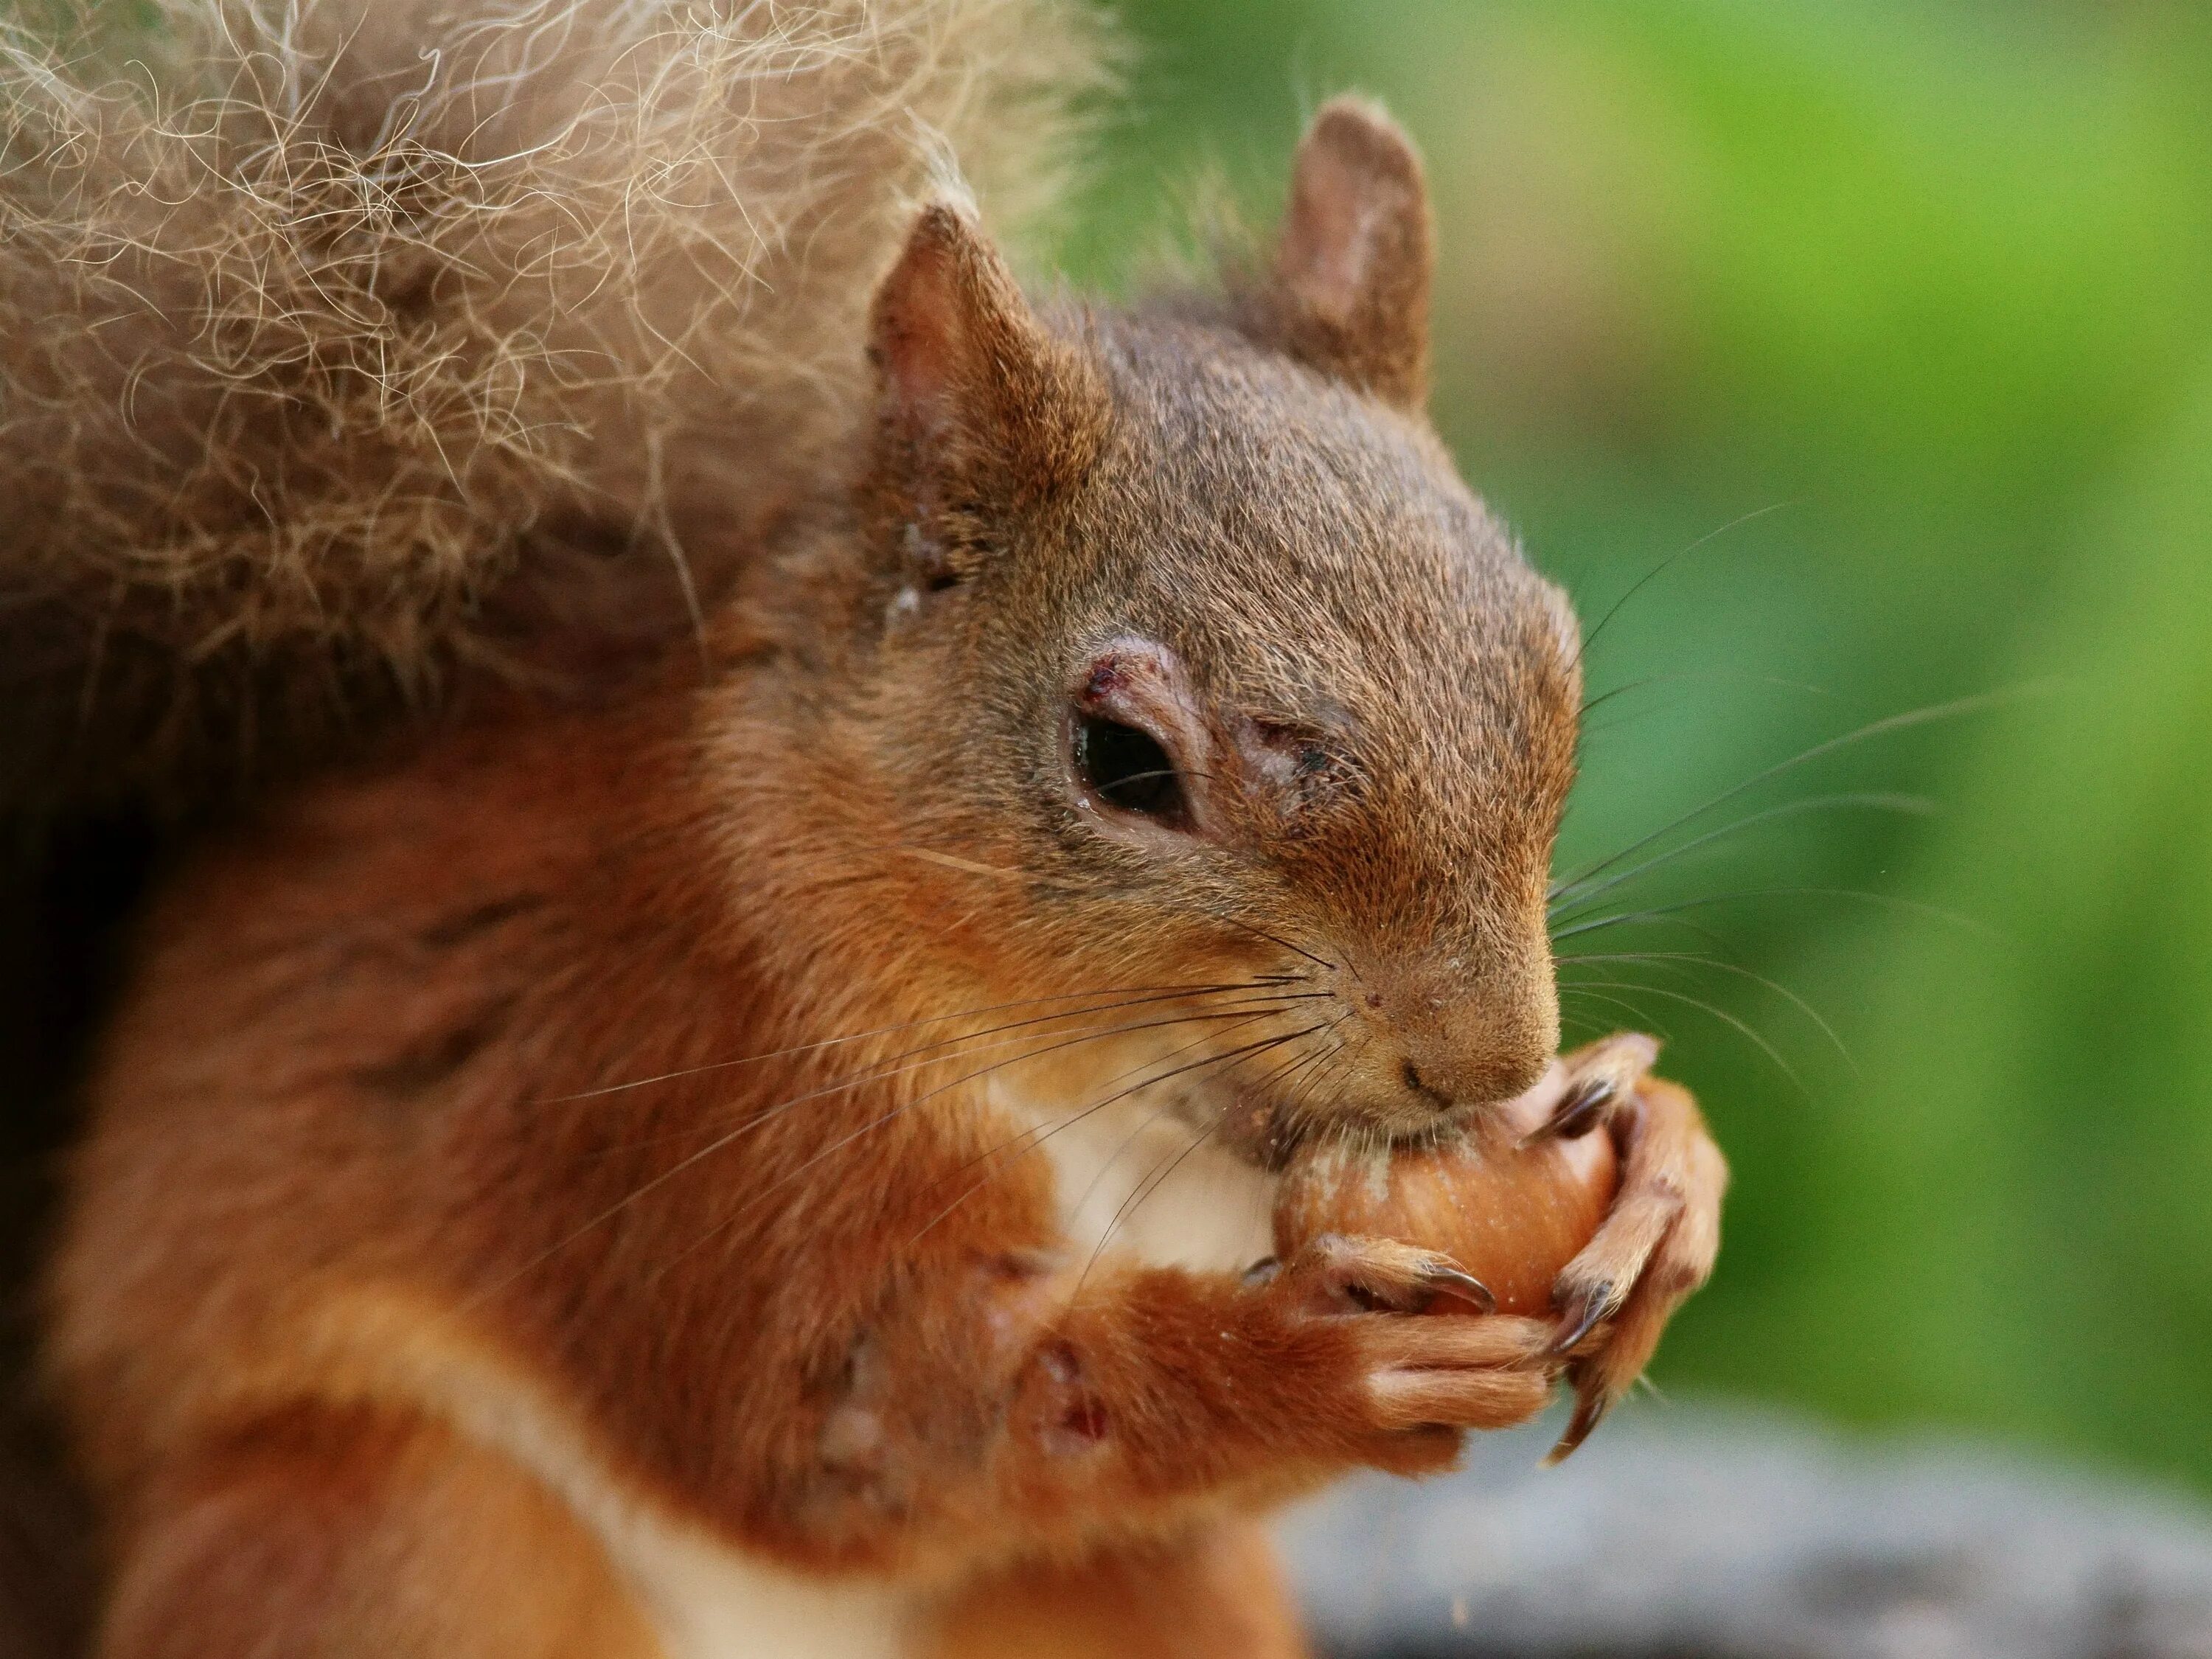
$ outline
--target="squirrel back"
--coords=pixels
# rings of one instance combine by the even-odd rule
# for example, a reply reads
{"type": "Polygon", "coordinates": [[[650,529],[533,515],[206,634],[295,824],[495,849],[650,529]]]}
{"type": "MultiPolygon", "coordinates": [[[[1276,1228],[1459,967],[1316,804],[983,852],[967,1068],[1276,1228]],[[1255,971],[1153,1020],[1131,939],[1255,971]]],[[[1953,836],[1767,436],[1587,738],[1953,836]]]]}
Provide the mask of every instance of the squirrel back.
{"type": "Polygon", "coordinates": [[[918,198],[960,170],[1005,229],[1057,194],[1084,97],[1105,79],[1107,35],[1079,0],[837,0],[806,6],[534,0],[495,7],[360,0],[163,0],[150,27],[43,44],[18,27],[0,33],[0,809],[203,798],[354,738],[472,675],[586,689],[685,636],[851,424],[868,388],[852,343],[918,198]]]}

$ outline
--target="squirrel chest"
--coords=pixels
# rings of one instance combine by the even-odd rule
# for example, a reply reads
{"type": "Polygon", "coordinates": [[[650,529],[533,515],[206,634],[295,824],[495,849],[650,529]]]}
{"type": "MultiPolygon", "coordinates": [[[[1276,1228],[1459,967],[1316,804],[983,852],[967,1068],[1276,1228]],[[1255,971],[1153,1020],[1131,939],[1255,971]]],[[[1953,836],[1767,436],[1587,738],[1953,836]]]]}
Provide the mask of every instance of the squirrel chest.
{"type": "Polygon", "coordinates": [[[1025,1156],[1049,1163],[1056,1216],[1067,1248],[1082,1261],[1111,1251],[1134,1256],[1150,1265],[1239,1272],[1270,1254],[1278,1177],[1255,1167],[1158,1102],[1141,1096],[1103,1109],[1091,1109],[1088,1099],[1025,1093],[1018,1084],[994,1084],[990,1102],[1027,1137],[1025,1156]]]}

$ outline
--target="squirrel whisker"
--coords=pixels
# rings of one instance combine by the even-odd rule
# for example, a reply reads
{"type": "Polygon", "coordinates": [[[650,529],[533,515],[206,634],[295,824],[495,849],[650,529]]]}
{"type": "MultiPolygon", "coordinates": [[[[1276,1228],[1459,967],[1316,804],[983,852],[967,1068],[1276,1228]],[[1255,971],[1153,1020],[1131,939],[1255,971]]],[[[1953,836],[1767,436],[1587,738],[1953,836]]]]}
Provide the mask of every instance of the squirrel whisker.
{"type": "Polygon", "coordinates": [[[1560,963],[1595,962],[1649,963],[1686,971],[1686,963],[1735,975],[1752,981],[1784,998],[1818,1027],[1848,1066],[1856,1072],[1856,1061],[1829,1020],[1801,995],[1783,983],[1731,961],[1699,953],[1675,951],[1587,953],[1556,957],[1560,963]]]}
{"type": "MultiPolygon", "coordinates": [[[[1132,1130],[1097,1172],[1070,1207],[1079,1212],[1085,1205],[1107,1170],[1139,1137],[1148,1131],[1174,1105],[1172,1100],[1159,1108],[1132,1130]]],[[[1215,1054],[1149,1081],[1145,1086],[1151,1086],[1151,1083],[1164,1081],[1210,1063],[1229,1058],[1231,1063],[1225,1069],[1232,1069],[1250,1049],[1249,1044],[1245,1048],[1215,1054]]],[[[1054,1133],[1112,1102],[1110,1098],[1085,1109],[1066,1123],[1054,1126],[1054,1133]]],[[[1296,1040],[1302,1033],[1288,1033],[1285,1041],[1296,1040]]]]}
{"type": "Polygon", "coordinates": [[[1181,1151],[1156,1165],[1124,1200],[1096,1244],[1068,1298],[1071,1305],[1079,1297],[1090,1273],[1105,1252],[1119,1229],[1189,1156],[1214,1134],[1218,1124],[1208,1124],[1200,1128],[1181,1151]]]}
{"type": "Polygon", "coordinates": [[[1643,921],[1674,918],[1678,912],[1754,898],[1800,896],[1852,899],[1885,906],[1953,923],[1986,936],[1990,932],[1984,924],[1960,912],[1920,902],[1863,890],[1813,886],[1780,886],[1739,890],[1648,908],[1590,921],[1578,921],[1553,932],[1554,943],[1583,933],[1643,921]]]}
{"type": "Polygon", "coordinates": [[[1587,658],[1589,648],[1631,600],[1676,563],[1740,527],[1796,504],[1786,500],[1753,509],[1708,531],[1660,561],[1618,598],[1595,626],[1583,633],[1577,653],[1577,665],[1587,658]]]}
{"type": "MultiPolygon", "coordinates": [[[[1633,1024],[1650,1030],[1664,1041],[1673,1040],[1662,1022],[1651,1019],[1647,1011],[1621,997],[1607,994],[1586,986],[1562,983],[1559,988],[1563,1007],[1563,1021],[1566,1018],[1564,1010],[1568,998],[1578,996],[1589,1001],[1601,1003],[1622,1012],[1633,1024]]],[[[1577,1015],[1572,1022],[1579,1027],[1603,1033],[1608,1029],[1608,1021],[1577,1015]]]]}
{"type": "MultiPolygon", "coordinates": [[[[1046,1035],[1069,1039],[1006,1058],[955,1082],[968,1082],[1027,1060],[1103,1037],[1118,1037],[1137,1030],[1158,1030],[1170,1026],[1219,1020],[1240,1021],[1245,1009],[1261,1008],[1271,1014],[1277,1002],[1290,1002],[1321,994],[1316,990],[1286,998],[1278,994],[1231,1005],[1227,1009],[1211,1009],[1204,1013],[1174,1015],[1167,1020],[1137,1020],[1103,1026],[1085,1026],[1073,1033],[1042,1033],[1038,1030],[1026,1030],[1026,1036],[1000,1036],[998,1042],[981,1042],[985,1038],[1011,1030],[1023,1030],[1058,1020],[1069,1020],[1085,1013],[1109,1013],[1114,1009],[1091,1009],[1053,1015],[1041,1015],[1034,1020],[1019,1020],[961,1037],[951,1037],[922,1048],[911,1048],[903,1055],[894,1055],[878,1071],[847,1073],[802,1093],[757,1110],[729,1134],[741,1134],[800,1106],[872,1084],[902,1078],[953,1060],[970,1060],[981,1053],[990,1053],[997,1048],[1012,1048],[1046,1035]]],[[[653,1134],[598,1148],[599,1152],[622,1152],[645,1146],[663,1146],[670,1141],[690,1139],[693,1130],[670,1130],[663,1134],[653,1134]]],[[[706,1121],[708,1129],[719,1121],[728,1121],[729,1115],[749,1109],[740,1103],[706,1121]]],[[[929,1099],[932,1095],[922,1095],[922,1099],[929,1099]]]]}
{"type": "Polygon", "coordinates": [[[1820,742],[1758,772],[1656,829],[1567,880],[1553,885],[1553,898],[1584,885],[1592,878],[1637,854],[1705,814],[1772,778],[1818,758],[1880,736],[1984,711],[2015,699],[2019,693],[2015,690],[1978,694],[1878,719],[1844,734],[1820,742]]]}
{"type": "MultiPolygon", "coordinates": [[[[1034,1055],[1015,1057],[1014,1060],[1003,1061],[969,1074],[898,1106],[869,1121],[806,1158],[760,1191],[750,1195],[750,1206],[758,1205],[823,1160],[869,1133],[885,1126],[931,1097],[960,1084],[974,1080],[1023,1059],[1037,1057],[1034,1055]]],[[[656,1272],[656,1278],[744,1218],[747,1209],[742,1207],[722,1219],[672,1258],[662,1263],[656,1272]]],[[[1249,1045],[1243,1049],[1231,1051],[1231,1054],[1208,1056],[1152,1081],[1155,1083],[1249,1051],[1253,1046],[1271,1046],[1301,1035],[1294,1033],[1291,1036],[1264,1039],[1257,1045],[1249,1045]]],[[[1038,1054],[1075,1045],[1071,1042],[1037,1051],[1038,1054]]],[[[1175,1024],[1182,1022],[1170,1021],[1158,1024],[1175,1024]]]]}
{"type": "MultiPolygon", "coordinates": [[[[1585,981],[1576,982],[1578,988],[1603,988],[1632,991],[1657,995],[1694,1007],[1723,1022],[1756,1045],[1800,1092],[1808,1092],[1802,1079],[1772,1044],[1741,1018],[1708,1001],[1669,988],[1640,981],[1585,981]]],[[[1567,981],[1562,981],[1562,991],[1570,988],[1567,981]]]]}
{"type": "MultiPolygon", "coordinates": [[[[728,1133],[739,1134],[787,1110],[869,1085],[909,1076],[953,1059],[964,1059],[1035,1041],[1036,1035],[1002,1038],[999,1042],[890,1066],[878,1072],[848,1074],[766,1108],[753,1109],[741,1103],[704,1117],[690,1127],[602,1145],[580,1156],[606,1156],[693,1139],[702,1129],[712,1132],[738,1113],[757,1111],[728,1133]]],[[[1231,1020],[1230,1029],[1280,1010],[1263,1009],[1261,1013],[1246,1016],[1232,1011],[1158,1020],[1087,1028],[1075,1033],[1069,1042],[1012,1054],[969,1076],[980,1077],[1081,1041],[1100,1039],[1197,1021],[1231,1020]]]]}
{"type": "MultiPolygon", "coordinates": [[[[1180,1164],[1216,1133],[1219,1126],[1218,1121],[1203,1126],[1185,1147],[1168,1162],[1164,1170],[1157,1171],[1138,1184],[1104,1230],[1070,1298],[1079,1295],[1091,1267],[1095,1266],[1118,1230],[1174,1173],[1180,1164]]],[[[1316,1034],[1333,1032],[1344,1016],[1325,1026],[1316,1026],[1251,1045],[1234,1053],[1227,1069],[1232,1070],[1245,1059],[1316,1034]]],[[[1273,1086],[1284,1073],[1279,1066],[1263,1081],[1263,1086],[1273,1086]]],[[[1167,1109],[1164,1107],[1148,1121],[1146,1127],[1158,1120],[1167,1109]]],[[[1341,1044],[1335,1052],[1341,1053],[1341,1044]]]]}
{"type": "MultiPolygon", "coordinates": [[[[1334,1085],[1348,1064],[1348,1046],[1342,1039],[1335,1037],[1331,1047],[1324,1049],[1316,1045],[1315,1051],[1324,1058],[1303,1081],[1295,1093],[1287,1097],[1281,1109],[1285,1123],[1293,1126],[1304,1117],[1311,1103],[1334,1085]]],[[[1331,1038],[1349,1016],[1341,1015],[1327,1027],[1322,1036],[1331,1038]]]]}
{"type": "Polygon", "coordinates": [[[1286,1103],[1280,1109],[1285,1118],[1295,1115],[1314,1095],[1331,1064],[1342,1058],[1346,1045],[1333,1036],[1350,1015],[1342,1013],[1320,1030],[1319,1036],[1329,1041],[1328,1047],[1315,1042],[1303,1054],[1297,1054],[1260,1080],[1259,1088],[1276,1094],[1286,1103]],[[1285,1097],[1282,1092],[1291,1079],[1310,1066],[1316,1069],[1300,1082],[1297,1093],[1285,1097]]]}
{"type": "MultiPolygon", "coordinates": [[[[480,1301],[502,1290],[701,1162],[731,1146],[745,1134],[776,1119],[801,1104],[855,1087],[876,1078],[864,1077],[828,1085],[767,1108],[659,1173],[578,1226],[471,1299],[480,1301]]],[[[1202,1020],[1235,1018],[1235,1013],[1206,1013],[1135,1024],[1112,1030],[1084,1033],[965,1073],[902,1103],[807,1158],[768,1189],[771,1192],[870,1131],[892,1121],[911,1109],[1011,1065],[1111,1036],[1202,1020]]],[[[887,1077],[919,1069],[934,1061],[895,1069],[881,1075],[887,1077]]]]}
{"type": "Polygon", "coordinates": [[[1326,971],[1338,971],[1338,965],[1273,933],[1226,914],[1199,908],[1198,912],[1250,933],[1304,958],[1326,971]]]}
{"type": "MultiPolygon", "coordinates": [[[[1656,925],[1690,934],[1703,944],[1720,951],[1731,948],[1730,941],[1717,930],[1681,917],[1666,918],[1656,925]]],[[[1565,959],[1555,955],[1555,960],[1565,959]]]]}
{"type": "MultiPolygon", "coordinates": [[[[1199,1146],[1213,1134],[1218,1123],[1206,1125],[1162,1172],[1148,1176],[1118,1207],[1100,1237],[1068,1297],[1071,1305],[1079,1299],[1091,1273],[1115,1233],[1135,1208],[1199,1146]]],[[[1224,1069],[1231,1069],[1243,1060],[1306,1037],[1324,1028],[1316,1025],[1301,1030],[1259,1040],[1195,1065],[1224,1063],[1224,1069]]]]}
{"type": "MultiPolygon", "coordinates": [[[[569,1094],[546,1097],[538,1103],[549,1104],[592,1098],[710,1072],[806,1054],[826,1048],[1016,1008],[1124,994],[1119,988],[1092,993],[1074,993],[988,1005],[980,1008],[872,1029],[814,1042],[672,1071],[569,1094]]],[[[1206,985],[1130,988],[1126,1001],[1111,1003],[1100,1009],[1076,1009],[990,1029],[995,1030],[1016,1029],[1019,1024],[1103,1012],[1145,1002],[1164,1001],[1239,991],[1289,979],[1280,975],[1206,985]]]]}
{"type": "MultiPolygon", "coordinates": [[[[998,1157],[1021,1142],[1035,1137],[1033,1143],[1015,1154],[1016,1160],[1038,1150],[1054,1135],[1088,1118],[1095,1113],[1156,1085],[1170,1080],[1188,1067],[1179,1067],[1121,1088],[1081,1108],[1064,1120],[1049,1126],[1034,1125],[1001,1141],[947,1173],[953,1177],[998,1157]]],[[[1176,1058],[1221,1034],[1208,1034],[1108,1079],[1109,1085],[1121,1084],[1134,1073],[1176,1058]]],[[[910,1243],[916,1243],[969,1196],[988,1184],[992,1176],[986,1176],[969,1186],[915,1234],[910,1243]]],[[[1069,1208],[1079,1209],[1100,1176],[1094,1176],[1093,1182],[1069,1208]]],[[[1271,1015],[1262,1012],[1241,1023],[1248,1025],[1271,1015]]],[[[1101,1170],[1110,1166],[1115,1158],[1109,1158],[1101,1170]]]]}
{"type": "MultiPolygon", "coordinates": [[[[1040,1033],[1006,1037],[998,1042],[963,1049],[959,1044],[979,1041],[990,1031],[930,1047],[947,1050],[922,1060],[895,1055],[892,1060],[908,1063],[888,1063],[882,1070],[845,1076],[763,1109],[733,1133],[739,1133],[787,1109],[861,1085],[905,1076],[952,1060],[971,1058],[975,1054],[1026,1043],[1042,1035],[1062,1036],[1066,1033],[1040,1033]]],[[[1073,1045],[1079,1041],[1098,1039],[1184,1024],[1229,1020],[1237,1024],[1285,1011],[1275,1005],[1304,1000],[1323,994],[1301,994],[1292,996],[1271,996],[1234,1004],[1228,1008],[1158,1020],[1121,1023],[1105,1026],[1085,1028],[1073,1034],[1069,1042],[1011,1056],[969,1076],[978,1077],[1041,1054],[1073,1045]],[[1260,1014],[1243,1016],[1243,1009],[1260,1008],[1260,1014]]],[[[605,1153],[689,1139],[692,1131],[678,1130],[598,1149],[605,1153]]],[[[1008,1030],[1048,1024],[1052,1020],[1074,1017],[1064,1013],[995,1029],[1008,1030]]],[[[1107,1012],[1108,1009],[1087,1012],[1107,1012]]]]}
{"type": "Polygon", "coordinates": [[[1705,846],[1776,818],[1808,811],[1852,807],[1923,815],[1935,811],[1935,804],[1925,798],[1888,793],[1863,792],[1813,797],[1780,804],[1746,816],[1645,860],[1591,885],[1589,878],[1554,891],[1553,904],[1565,907],[1561,918],[1571,920],[1579,908],[1600,895],[1705,846]]]}
{"type": "Polygon", "coordinates": [[[1795,680],[1784,677],[1726,670],[1682,671],[1653,675],[1613,686],[1584,702],[1580,711],[1583,722],[1580,733],[1584,738],[1616,728],[1612,726],[1593,727],[1587,724],[1588,716],[1601,706],[1623,695],[1659,685],[1717,681],[1747,684],[1802,691],[1824,697],[1831,695],[1825,688],[1810,682],[1795,680]]]}

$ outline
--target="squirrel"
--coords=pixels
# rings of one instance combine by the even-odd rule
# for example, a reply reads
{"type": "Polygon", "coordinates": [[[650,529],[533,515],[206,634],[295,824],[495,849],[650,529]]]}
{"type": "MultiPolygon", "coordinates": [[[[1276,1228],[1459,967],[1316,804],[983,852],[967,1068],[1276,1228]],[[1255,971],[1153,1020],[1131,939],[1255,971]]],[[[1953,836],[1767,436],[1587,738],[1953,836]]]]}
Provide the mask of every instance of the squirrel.
{"type": "MultiPolygon", "coordinates": [[[[139,617],[148,547],[171,550],[174,606],[137,637],[193,712],[157,732],[131,689],[92,793],[206,767],[207,732],[304,684],[450,677],[452,697],[237,807],[163,881],[98,1051],[49,1285],[48,1366],[107,1525],[106,1659],[270,1652],[534,1659],[1304,1652],[1258,1517],[1356,1468],[1421,1475],[1573,1384],[1569,1449],[1639,1376],[1670,1313],[1711,1269],[1725,1168],[1690,1097],[1600,1045],[1562,1062],[1546,909],[1552,845],[1575,769],[1582,651],[1572,610],[1462,483],[1425,416],[1433,232],[1417,153],[1376,106],[1340,98],[1313,118],[1271,252],[1218,285],[1119,307],[1026,292],[911,110],[954,129],[1038,112],[1091,71],[1087,17],[1057,6],[906,0],[875,6],[671,10],[525,4],[462,24],[425,5],[342,28],[309,7],[288,33],[245,11],[222,118],[289,118],[286,222],[254,222],[335,313],[368,314],[446,391],[497,385],[498,346],[550,304],[508,404],[559,429],[463,453],[434,477],[406,410],[357,457],[351,393],[308,408],[289,375],[345,390],[319,343],[257,410],[151,347],[167,413],[216,410],[224,452],[89,521],[48,488],[21,491],[31,522],[70,527],[139,617]],[[1273,1188],[1287,1158],[1318,1137],[1411,1143],[1533,1094],[1563,1133],[1602,1129],[1620,1147],[1620,1195],[1540,1317],[1419,1316],[1465,1274],[1390,1239],[1330,1237],[1268,1261],[1273,1188]],[[698,206],[702,178],[651,170],[729,140],[723,185],[775,217],[738,276],[784,285],[757,305],[702,279],[711,232],[653,228],[698,206]],[[650,581],[584,575],[576,526],[633,514],[684,568],[677,619],[592,614],[650,581]],[[313,204],[372,184],[385,193],[327,246],[313,204]],[[549,258],[576,222],[599,264],[549,258]],[[643,170],[593,170],[648,133],[643,170]]],[[[76,420],[77,448],[13,467],[90,466],[101,428],[76,420]]],[[[163,264],[150,230],[112,257],[163,264]]]]}

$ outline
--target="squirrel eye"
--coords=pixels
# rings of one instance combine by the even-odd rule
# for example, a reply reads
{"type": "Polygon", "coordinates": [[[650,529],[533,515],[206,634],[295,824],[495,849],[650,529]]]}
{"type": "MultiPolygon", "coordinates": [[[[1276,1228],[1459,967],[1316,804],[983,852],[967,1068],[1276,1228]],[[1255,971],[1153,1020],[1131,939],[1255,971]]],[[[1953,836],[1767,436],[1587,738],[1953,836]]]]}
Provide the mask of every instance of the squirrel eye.
{"type": "Polygon", "coordinates": [[[1079,714],[1073,729],[1073,757],[1075,773],[1084,787],[1099,800],[1121,811],[1146,817],[1166,827],[1187,829],[1190,815],[1182,781],[1172,757],[1158,740],[1139,728],[1095,714],[1079,714]]]}

